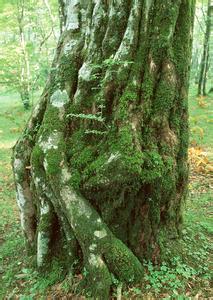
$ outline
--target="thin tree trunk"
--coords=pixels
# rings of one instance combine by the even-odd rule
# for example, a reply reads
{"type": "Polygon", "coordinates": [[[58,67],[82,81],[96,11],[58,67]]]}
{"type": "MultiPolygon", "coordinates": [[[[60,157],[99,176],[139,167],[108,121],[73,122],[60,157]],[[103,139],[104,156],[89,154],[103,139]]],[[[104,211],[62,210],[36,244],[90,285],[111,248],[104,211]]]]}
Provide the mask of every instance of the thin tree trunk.
{"type": "Polygon", "coordinates": [[[44,3],[46,7],[50,18],[51,24],[51,28],[55,41],[57,41],[57,35],[54,28],[54,24],[55,22],[54,17],[52,13],[50,5],[49,6],[49,1],[47,0],[43,0],[44,3]]]}
{"type": "Polygon", "coordinates": [[[208,95],[207,94],[206,92],[207,76],[209,68],[209,46],[208,44],[207,53],[206,59],[204,72],[203,79],[202,94],[204,96],[208,95]]]}
{"type": "Polygon", "coordinates": [[[206,21],[206,28],[204,40],[203,56],[202,57],[200,71],[198,86],[198,96],[202,96],[201,95],[205,96],[206,94],[206,89],[207,77],[209,61],[209,45],[211,34],[211,25],[213,10],[213,6],[211,2],[211,0],[208,0],[208,5],[206,21]]]}
{"type": "Polygon", "coordinates": [[[165,248],[168,241],[177,237],[180,232],[182,216],[181,209],[187,191],[188,169],[187,158],[188,136],[188,120],[187,99],[191,50],[191,36],[194,12],[194,1],[151,1],[136,0],[128,1],[61,1],[61,27],[63,31],[58,44],[50,78],[39,103],[32,115],[24,133],[14,148],[13,164],[17,193],[17,199],[20,209],[23,230],[30,247],[36,251],[38,268],[44,268],[51,256],[66,257],[70,264],[78,258],[80,264],[88,270],[85,280],[93,296],[102,299],[107,299],[112,281],[111,273],[123,282],[140,281],[143,275],[142,259],[146,258],[156,261],[165,255],[165,248]]]}
{"type": "Polygon", "coordinates": [[[20,93],[23,104],[25,108],[25,109],[29,109],[30,105],[30,68],[28,54],[27,52],[25,39],[24,34],[23,19],[24,21],[24,0],[22,0],[17,2],[17,17],[19,29],[20,43],[21,48],[22,52],[22,55],[20,59],[20,93]]]}

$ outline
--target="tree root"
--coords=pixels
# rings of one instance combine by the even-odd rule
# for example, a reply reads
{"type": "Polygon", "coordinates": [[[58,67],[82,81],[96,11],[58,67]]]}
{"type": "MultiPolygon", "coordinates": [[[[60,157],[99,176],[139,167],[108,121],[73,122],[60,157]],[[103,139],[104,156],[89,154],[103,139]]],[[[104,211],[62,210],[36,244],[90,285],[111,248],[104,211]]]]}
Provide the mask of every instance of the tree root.
{"type": "Polygon", "coordinates": [[[37,214],[33,199],[33,194],[31,190],[30,158],[35,141],[37,132],[37,129],[40,125],[42,121],[47,101],[45,91],[39,103],[35,108],[32,114],[21,139],[17,142],[13,149],[13,156],[12,163],[14,176],[16,187],[17,202],[19,207],[21,220],[21,224],[23,232],[26,238],[27,246],[28,250],[32,251],[34,247],[34,240],[36,232],[36,214],[37,214]]]}
{"type": "Polygon", "coordinates": [[[77,259],[77,242],[71,227],[56,198],[46,179],[46,175],[42,165],[37,164],[33,165],[32,170],[33,178],[38,198],[40,201],[40,216],[37,231],[38,231],[37,242],[37,267],[45,267],[48,261],[48,252],[50,251],[45,250],[50,246],[51,238],[53,230],[53,219],[54,215],[58,217],[60,227],[63,231],[66,240],[68,260],[71,268],[77,259]],[[41,245],[41,249],[39,251],[39,245],[41,245]],[[42,252],[42,246],[45,249],[42,252]],[[42,238],[43,237],[43,241],[39,242],[42,238]]]}
{"type": "MultiPolygon", "coordinates": [[[[40,216],[38,228],[37,255],[38,266],[43,265],[48,254],[48,245],[50,241],[51,221],[52,212],[48,203],[54,208],[54,212],[60,221],[60,225],[65,233],[67,239],[77,240],[82,250],[84,263],[87,273],[86,280],[89,286],[92,286],[92,294],[101,299],[108,299],[112,279],[110,273],[113,273],[119,280],[127,282],[136,281],[140,280],[143,275],[143,269],[141,264],[137,258],[128,247],[115,237],[111,231],[103,221],[97,212],[88,201],[75,191],[70,185],[71,172],[69,170],[63,145],[63,132],[65,128],[61,119],[64,118],[66,102],[65,92],[57,92],[57,97],[51,100],[49,106],[51,112],[54,106],[54,118],[58,117],[58,122],[60,122],[60,128],[57,123],[55,127],[48,131],[41,127],[40,131],[39,140],[33,150],[31,161],[33,178],[37,194],[40,201],[40,216]],[[56,158],[56,161],[61,167],[55,170],[55,162],[52,158],[56,158]]],[[[48,107],[44,119],[46,128],[53,125],[47,123],[53,121],[47,117],[49,113],[48,107]]]]}

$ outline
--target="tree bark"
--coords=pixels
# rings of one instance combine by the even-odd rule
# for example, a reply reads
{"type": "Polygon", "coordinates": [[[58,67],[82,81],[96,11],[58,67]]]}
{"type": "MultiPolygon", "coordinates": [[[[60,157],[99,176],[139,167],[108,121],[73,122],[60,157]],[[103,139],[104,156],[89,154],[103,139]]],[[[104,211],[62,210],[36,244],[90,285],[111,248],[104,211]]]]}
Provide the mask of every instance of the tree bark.
{"type": "Polygon", "coordinates": [[[164,253],[165,246],[169,239],[178,237],[182,219],[181,208],[186,195],[188,175],[187,153],[188,141],[188,119],[187,100],[194,6],[194,1],[183,0],[149,1],[138,0],[126,1],[66,1],[61,1],[61,26],[62,32],[58,45],[50,77],[40,101],[34,111],[22,136],[14,148],[13,167],[23,230],[30,248],[35,249],[38,267],[42,269],[53,255],[67,257],[69,265],[77,259],[88,270],[85,280],[90,288],[93,296],[102,299],[108,299],[112,274],[124,282],[140,281],[143,275],[142,259],[147,258],[157,262],[164,253]]]}

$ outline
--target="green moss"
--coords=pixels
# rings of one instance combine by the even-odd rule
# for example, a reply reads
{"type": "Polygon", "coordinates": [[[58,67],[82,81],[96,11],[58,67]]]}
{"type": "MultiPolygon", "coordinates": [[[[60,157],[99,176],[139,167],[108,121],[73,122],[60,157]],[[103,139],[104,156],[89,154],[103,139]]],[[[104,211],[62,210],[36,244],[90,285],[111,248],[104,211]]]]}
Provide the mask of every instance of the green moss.
{"type": "MultiPolygon", "coordinates": [[[[174,101],[175,90],[176,86],[175,86],[174,82],[169,82],[169,79],[163,78],[165,79],[161,80],[159,84],[155,95],[155,99],[153,105],[153,113],[156,114],[160,115],[164,114],[164,115],[169,113],[171,108],[172,108],[174,101]]],[[[170,75],[173,76],[173,74],[170,75]]]]}
{"type": "Polygon", "coordinates": [[[178,1],[174,3],[170,0],[167,0],[163,5],[160,1],[156,3],[155,7],[151,10],[150,15],[150,20],[152,20],[152,24],[149,28],[150,44],[151,51],[150,52],[153,59],[156,64],[158,64],[161,62],[162,58],[167,51],[170,44],[171,39],[172,35],[172,31],[174,30],[176,18],[179,12],[179,8],[180,4],[178,1]],[[172,9],[170,8],[172,4],[172,9]],[[158,12],[156,15],[156,10],[158,12]],[[157,35],[157,40],[156,38],[157,35]]]}
{"type": "Polygon", "coordinates": [[[109,246],[104,253],[104,257],[111,272],[112,273],[122,282],[138,282],[142,279],[143,275],[143,268],[140,262],[126,246],[119,240],[114,238],[109,246]]]}
{"type": "Polygon", "coordinates": [[[54,150],[56,149],[49,149],[46,154],[45,157],[45,158],[47,165],[47,173],[49,176],[53,176],[59,174],[61,171],[62,156],[61,155],[60,149],[54,150]]]}
{"type": "Polygon", "coordinates": [[[154,86],[155,82],[154,84],[154,79],[151,74],[149,74],[148,66],[146,66],[145,70],[145,74],[144,79],[142,84],[143,98],[144,101],[147,101],[151,99],[153,95],[154,86]]]}
{"type": "Polygon", "coordinates": [[[138,86],[134,84],[130,81],[130,82],[125,89],[123,93],[119,99],[119,104],[118,108],[116,112],[116,117],[119,121],[123,121],[128,120],[129,112],[130,114],[130,109],[129,109],[131,104],[135,104],[137,101],[139,97],[138,92],[139,91],[138,86]]]}
{"type": "Polygon", "coordinates": [[[191,1],[185,2],[181,4],[179,16],[177,22],[176,31],[174,37],[173,43],[174,55],[174,60],[177,72],[182,82],[186,82],[188,81],[189,71],[190,60],[191,46],[191,37],[189,33],[190,32],[193,18],[192,12],[193,4],[189,2],[191,1]]]}
{"type": "Polygon", "coordinates": [[[177,29],[175,34],[173,43],[174,55],[174,61],[176,69],[180,82],[182,82],[182,86],[179,87],[179,93],[177,107],[176,111],[172,114],[171,119],[172,124],[178,134],[180,142],[180,146],[178,156],[178,160],[187,159],[188,139],[188,128],[187,119],[188,115],[187,94],[188,90],[189,68],[190,63],[191,43],[191,36],[189,35],[190,29],[192,25],[193,19],[194,5],[194,1],[186,1],[181,5],[179,17],[177,21],[177,29]]]}
{"type": "Polygon", "coordinates": [[[125,168],[132,174],[139,174],[141,173],[141,169],[143,162],[143,156],[141,152],[142,151],[137,150],[134,143],[133,131],[130,125],[123,125],[119,130],[118,135],[115,135],[117,136],[111,138],[110,151],[112,153],[118,153],[118,155],[121,155],[121,160],[124,167],[125,168]]]}
{"type": "Polygon", "coordinates": [[[178,115],[176,110],[176,112],[172,111],[170,115],[170,123],[173,128],[175,128],[175,131],[176,129],[178,136],[179,134],[179,129],[181,121],[180,118],[179,113],[178,115]]]}
{"type": "Polygon", "coordinates": [[[77,83],[78,74],[78,70],[81,62],[81,58],[77,56],[74,56],[73,58],[73,53],[69,55],[65,54],[61,57],[60,64],[58,72],[58,76],[60,84],[60,88],[63,90],[65,87],[65,83],[67,82],[71,83],[71,92],[73,88],[74,89],[77,83]]]}
{"type": "Polygon", "coordinates": [[[55,131],[63,132],[63,131],[65,124],[65,119],[61,120],[60,121],[59,114],[59,109],[51,105],[49,105],[46,111],[45,115],[44,120],[41,127],[42,136],[44,139],[46,135],[48,137],[49,135],[55,131]]]}
{"type": "Polygon", "coordinates": [[[182,129],[181,133],[180,148],[179,155],[178,153],[179,158],[183,158],[187,156],[188,150],[189,139],[189,135],[188,128],[187,129],[184,125],[181,129],[182,129]]]}
{"type": "Polygon", "coordinates": [[[60,81],[58,75],[58,71],[57,67],[52,67],[50,71],[50,80],[49,91],[51,95],[60,87],[60,81]]]}
{"type": "Polygon", "coordinates": [[[161,178],[165,170],[165,166],[162,159],[161,155],[156,151],[144,151],[143,154],[144,163],[143,167],[142,176],[143,182],[146,183],[152,182],[158,178],[161,178]]]}
{"type": "Polygon", "coordinates": [[[111,192],[111,197],[117,197],[117,193],[126,187],[136,194],[139,187],[140,175],[142,171],[142,163],[143,165],[142,153],[135,148],[133,140],[132,131],[131,127],[129,125],[123,126],[117,134],[113,130],[107,139],[107,143],[102,145],[103,149],[100,144],[99,153],[96,159],[94,155],[90,157],[92,162],[88,164],[83,171],[83,178],[86,185],[95,188],[102,187],[102,193],[105,186],[107,190],[110,194],[111,192]],[[109,189],[109,182],[111,187],[109,191],[109,189]]]}
{"type": "Polygon", "coordinates": [[[39,175],[38,171],[40,168],[42,164],[43,160],[44,157],[43,152],[39,145],[37,143],[33,149],[31,156],[31,164],[32,164],[34,168],[35,176],[39,177],[39,175]]]}
{"type": "Polygon", "coordinates": [[[87,166],[89,167],[86,167],[83,174],[85,177],[86,178],[91,178],[93,176],[97,176],[101,179],[102,175],[101,177],[102,170],[104,170],[104,164],[106,163],[107,159],[107,155],[100,155],[97,159],[91,162],[92,163],[87,166]]]}
{"type": "Polygon", "coordinates": [[[79,190],[82,180],[81,176],[82,176],[80,172],[76,169],[73,168],[72,170],[72,174],[70,179],[69,182],[70,186],[72,186],[75,190],[79,190]]]}
{"type": "Polygon", "coordinates": [[[94,160],[94,151],[91,146],[86,146],[81,150],[83,151],[75,151],[74,155],[72,157],[72,166],[80,170],[84,170],[88,165],[89,164],[94,160]]]}

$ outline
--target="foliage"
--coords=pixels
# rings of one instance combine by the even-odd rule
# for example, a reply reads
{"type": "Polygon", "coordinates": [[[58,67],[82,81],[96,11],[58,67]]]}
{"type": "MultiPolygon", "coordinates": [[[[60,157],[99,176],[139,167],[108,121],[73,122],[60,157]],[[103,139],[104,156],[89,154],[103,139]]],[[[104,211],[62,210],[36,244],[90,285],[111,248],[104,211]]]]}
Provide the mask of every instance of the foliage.
{"type": "Polygon", "coordinates": [[[52,60],[56,41],[56,36],[54,39],[52,32],[58,30],[58,23],[56,18],[57,14],[57,6],[55,0],[50,1],[53,15],[55,19],[55,27],[52,27],[51,20],[47,9],[42,9],[44,4],[41,0],[37,1],[33,0],[28,1],[20,0],[14,1],[10,1],[3,1],[1,4],[1,14],[0,29],[1,43],[0,64],[1,68],[0,75],[0,83],[1,91],[15,91],[19,93],[23,101],[28,101],[28,99],[32,97],[32,93],[41,88],[46,80],[49,70],[50,64],[52,60]]]}
{"type": "Polygon", "coordinates": [[[210,133],[213,129],[213,124],[212,113],[211,108],[213,104],[213,95],[211,94],[210,93],[208,97],[203,98],[205,102],[204,106],[199,104],[199,98],[196,97],[197,91],[195,84],[191,84],[190,95],[189,115],[190,127],[190,144],[192,147],[201,145],[207,148],[213,144],[213,137],[210,133]]]}
{"type": "Polygon", "coordinates": [[[194,172],[198,173],[198,174],[202,173],[205,174],[210,173],[213,171],[213,167],[207,155],[207,154],[202,147],[191,147],[189,150],[189,160],[194,172]]]}
{"type": "MultiPolygon", "coordinates": [[[[203,52],[204,44],[204,38],[206,29],[207,13],[208,4],[208,0],[205,0],[201,1],[197,1],[196,6],[196,10],[194,23],[193,44],[192,58],[191,73],[191,79],[196,83],[198,83],[201,69],[201,61],[203,52]]],[[[213,49],[212,48],[212,44],[210,41],[210,51],[208,76],[207,77],[208,88],[211,88],[212,82],[212,61],[211,54],[213,49]]]]}

